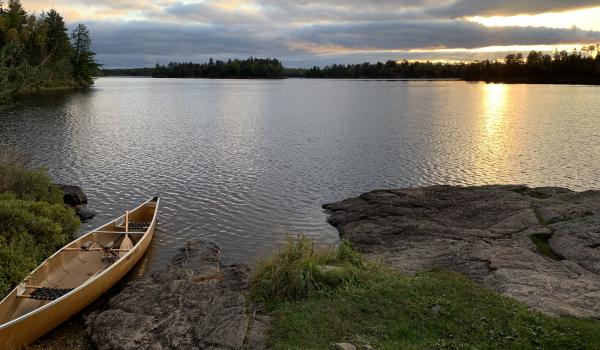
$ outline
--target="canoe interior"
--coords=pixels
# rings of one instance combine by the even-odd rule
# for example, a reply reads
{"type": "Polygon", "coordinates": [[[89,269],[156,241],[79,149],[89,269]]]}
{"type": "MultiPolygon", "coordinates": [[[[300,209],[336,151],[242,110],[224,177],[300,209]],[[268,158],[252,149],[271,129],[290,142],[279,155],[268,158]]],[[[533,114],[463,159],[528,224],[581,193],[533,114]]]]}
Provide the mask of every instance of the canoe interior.
{"type": "Polygon", "coordinates": [[[98,229],[89,233],[70,243],[44,262],[32,273],[0,303],[0,325],[22,316],[52,301],[53,300],[40,300],[27,297],[38,288],[67,289],[75,289],[91,278],[93,278],[125,256],[128,250],[132,249],[147,232],[156,208],[156,200],[151,200],[129,213],[129,228],[127,232],[128,239],[126,239],[125,220],[122,216],[98,229]],[[106,248],[112,246],[111,250],[106,248]]]}

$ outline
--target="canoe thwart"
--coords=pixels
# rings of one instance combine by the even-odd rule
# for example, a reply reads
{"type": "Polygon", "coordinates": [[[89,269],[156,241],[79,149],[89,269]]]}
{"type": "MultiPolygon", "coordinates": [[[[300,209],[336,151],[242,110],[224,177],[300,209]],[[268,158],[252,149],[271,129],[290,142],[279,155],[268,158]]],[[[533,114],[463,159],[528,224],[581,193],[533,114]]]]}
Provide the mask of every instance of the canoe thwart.
{"type": "MultiPolygon", "coordinates": [[[[129,222],[127,226],[128,229],[131,230],[147,230],[151,224],[152,223],[139,223],[129,222]]],[[[126,225],[121,225],[117,227],[126,227],[126,225]]]]}

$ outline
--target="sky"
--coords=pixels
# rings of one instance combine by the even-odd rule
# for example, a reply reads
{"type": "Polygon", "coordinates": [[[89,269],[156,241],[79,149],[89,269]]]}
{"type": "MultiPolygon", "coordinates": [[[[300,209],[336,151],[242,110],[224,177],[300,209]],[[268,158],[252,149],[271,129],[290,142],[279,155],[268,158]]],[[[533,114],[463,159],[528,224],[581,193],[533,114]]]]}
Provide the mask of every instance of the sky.
{"type": "Polygon", "coordinates": [[[302,0],[92,0],[22,0],[26,10],[37,13],[53,8],[61,13],[68,24],[85,23],[91,31],[93,46],[98,61],[108,68],[139,67],[174,61],[205,62],[211,57],[217,59],[257,57],[279,57],[287,67],[305,67],[338,63],[351,63],[399,60],[465,61],[481,59],[500,59],[510,52],[547,51],[579,48],[585,44],[600,43],[600,0],[302,0]]]}

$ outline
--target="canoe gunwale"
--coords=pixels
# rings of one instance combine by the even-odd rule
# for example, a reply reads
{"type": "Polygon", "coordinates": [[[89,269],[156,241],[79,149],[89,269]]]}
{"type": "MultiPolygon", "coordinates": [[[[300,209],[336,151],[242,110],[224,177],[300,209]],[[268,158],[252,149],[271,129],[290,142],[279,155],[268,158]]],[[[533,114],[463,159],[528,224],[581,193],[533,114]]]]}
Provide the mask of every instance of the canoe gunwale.
{"type": "MultiPolygon", "coordinates": [[[[138,251],[142,245],[140,244],[143,240],[147,239],[149,231],[155,229],[157,215],[160,198],[153,197],[130,211],[131,212],[135,211],[143,207],[149,203],[155,201],[155,208],[151,223],[145,231],[138,231],[133,233],[143,233],[142,238],[137,242],[133,248],[115,262],[98,274],[93,276],[74,289],[58,298],[27,313],[0,325],[0,330],[10,327],[10,326],[47,309],[67,298],[73,294],[83,289],[114,269],[127,259],[131,255],[138,251]]],[[[26,276],[23,281],[33,274],[39,269],[44,266],[46,262],[63,252],[65,248],[78,241],[101,230],[100,229],[105,226],[117,222],[126,215],[121,215],[113,220],[105,223],[95,229],[90,231],[84,235],[79,237],[68,243],[45,260],[26,276]]],[[[18,284],[0,303],[6,302],[19,287],[18,284]]]]}

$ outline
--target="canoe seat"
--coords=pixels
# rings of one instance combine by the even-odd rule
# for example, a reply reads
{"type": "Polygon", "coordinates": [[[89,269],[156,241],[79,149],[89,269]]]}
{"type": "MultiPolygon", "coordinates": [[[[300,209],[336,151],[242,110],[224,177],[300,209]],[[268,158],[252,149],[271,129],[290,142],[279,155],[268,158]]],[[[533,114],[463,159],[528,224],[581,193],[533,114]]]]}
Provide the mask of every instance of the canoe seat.
{"type": "Polygon", "coordinates": [[[129,223],[128,226],[129,229],[134,230],[147,230],[150,225],[150,223],[129,223]]]}
{"type": "Polygon", "coordinates": [[[28,296],[33,299],[42,300],[53,300],[57,299],[73,290],[73,288],[62,289],[41,287],[42,288],[35,288],[28,296]]]}

